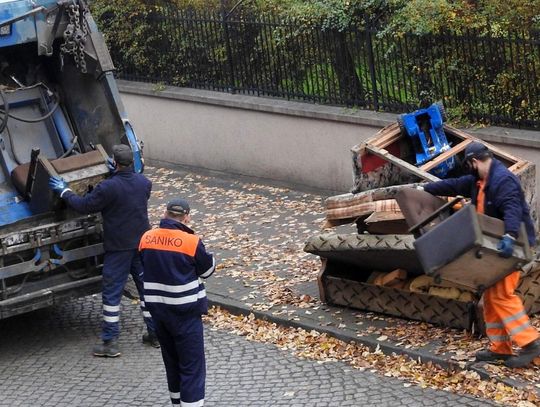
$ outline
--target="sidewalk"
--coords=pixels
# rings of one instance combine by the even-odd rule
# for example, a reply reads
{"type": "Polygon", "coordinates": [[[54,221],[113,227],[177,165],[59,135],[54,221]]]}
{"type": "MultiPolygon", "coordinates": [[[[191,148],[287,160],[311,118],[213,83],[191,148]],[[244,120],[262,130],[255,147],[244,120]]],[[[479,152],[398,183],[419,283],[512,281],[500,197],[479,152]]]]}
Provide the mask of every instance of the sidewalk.
{"type": "MultiPolygon", "coordinates": [[[[265,185],[260,180],[210,173],[196,173],[177,167],[147,167],[147,174],[153,181],[153,191],[150,208],[151,222],[156,225],[163,212],[165,203],[173,196],[182,196],[191,202],[193,217],[192,227],[202,238],[208,249],[216,254],[219,266],[213,276],[205,283],[210,303],[238,314],[254,314],[257,318],[266,319],[281,325],[325,332],[346,342],[355,341],[374,349],[378,346],[386,354],[404,354],[427,363],[432,362],[446,368],[467,369],[477,372],[481,377],[494,379],[513,387],[540,386],[540,367],[512,370],[503,367],[473,362],[475,352],[487,345],[487,341],[458,330],[438,327],[428,324],[345,308],[329,306],[320,302],[317,284],[320,261],[318,257],[303,252],[304,243],[309,237],[320,233],[324,218],[323,209],[324,195],[265,185]]],[[[531,322],[540,328],[540,318],[534,316],[531,322]]]]}

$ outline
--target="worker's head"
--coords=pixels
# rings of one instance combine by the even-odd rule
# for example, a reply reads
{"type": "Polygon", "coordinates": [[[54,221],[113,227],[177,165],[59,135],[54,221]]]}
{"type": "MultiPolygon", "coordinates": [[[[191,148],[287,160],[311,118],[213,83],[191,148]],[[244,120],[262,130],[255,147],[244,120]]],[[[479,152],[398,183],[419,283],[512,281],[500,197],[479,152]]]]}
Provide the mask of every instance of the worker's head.
{"type": "Polygon", "coordinates": [[[119,144],[112,147],[113,154],[113,158],[116,164],[120,167],[126,167],[130,166],[133,162],[133,155],[132,151],[130,147],[124,144],[119,144]]]}
{"type": "Polygon", "coordinates": [[[486,177],[488,173],[492,158],[492,154],[487,147],[483,144],[479,142],[474,141],[467,146],[465,150],[464,163],[465,170],[470,173],[482,179],[486,177]]]}
{"type": "Polygon", "coordinates": [[[189,222],[191,220],[189,203],[185,199],[179,198],[175,198],[168,202],[166,207],[165,216],[167,218],[176,220],[185,223],[189,222]]]}

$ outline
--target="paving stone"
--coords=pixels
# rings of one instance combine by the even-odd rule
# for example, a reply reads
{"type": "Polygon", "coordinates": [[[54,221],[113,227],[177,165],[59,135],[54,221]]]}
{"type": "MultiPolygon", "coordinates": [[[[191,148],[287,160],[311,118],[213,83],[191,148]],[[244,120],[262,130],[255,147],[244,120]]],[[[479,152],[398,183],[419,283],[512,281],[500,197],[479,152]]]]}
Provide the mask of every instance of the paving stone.
{"type": "MultiPolygon", "coordinates": [[[[122,357],[115,359],[94,358],[91,354],[92,346],[98,342],[101,323],[101,295],[94,295],[12,318],[0,322],[0,407],[27,406],[73,406],[77,407],[112,406],[168,406],[169,402],[164,370],[160,351],[141,344],[143,325],[139,307],[127,299],[122,300],[122,308],[120,345],[123,352],[122,357]]],[[[353,369],[342,363],[320,363],[296,358],[273,346],[247,341],[243,338],[224,332],[207,330],[205,335],[208,367],[207,390],[207,406],[241,407],[272,406],[407,406],[436,405],[440,406],[487,405],[485,401],[416,387],[404,388],[402,382],[353,369]]],[[[221,293],[234,291],[230,298],[241,299],[253,290],[230,278],[222,277],[209,281],[208,292],[221,293]]],[[[207,187],[216,188],[216,203],[232,188],[244,188],[237,180],[210,177],[203,181],[207,187]]],[[[194,199],[197,195],[197,183],[182,184],[181,191],[175,187],[152,199],[152,205],[161,205],[171,196],[180,193],[194,199]]],[[[192,203],[202,213],[221,213],[225,201],[218,205],[212,203],[213,212],[201,202],[192,203]]],[[[255,225],[257,232],[264,234],[268,240],[276,235],[273,225],[255,225]]],[[[284,223],[298,218],[293,208],[279,210],[284,223]]],[[[328,312],[332,308],[324,306],[311,318],[318,323],[317,316],[325,316],[329,321],[333,318],[328,312]]],[[[321,213],[311,213],[303,217],[305,222],[315,222],[321,213]]],[[[303,193],[296,191],[283,192],[296,198],[300,199],[303,193]]],[[[219,256],[235,256],[235,252],[222,249],[219,256]]],[[[345,322],[352,324],[355,320],[353,315],[343,316],[345,322]]],[[[179,171],[171,176],[184,179],[186,171],[179,171]]],[[[196,221],[204,223],[204,216],[195,214],[196,221]]],[[[257,193],[264,194],[265,188],[260,189],[254,184],[257,193]]],[[[316,296],[316,291],[307,291],[311,295],[316,296]]],[[[317,289],[314,280],[311,289],[317,289]]],[[[156,181],[155,190],[160,189],[156,181]]]]}
{"type": "MultiPolygon", "coordinates": [[[[123,355],[116,359],[102,359],[93,357],[90,352],[99,335],[101,321],[99,297],[86,297],[33,313],[0,321],[0,387],[2,391],[0,407],[26,406],[33,405],[46,407],[59,406],[169,406],[164,370],[159,350],[144,346],[140,341],[143,325],[139,309],[127,299],[123,300],[123,328],[120,340],[123,355]],[[91,307],[94,311],[81,317],[80,308],[91,307]]],[[[206,406],[246,407],[267,406],[414,406],[421,405],[460,406],[464,405],[479,406],[488,403],[449,393],[412,387],[404,388],[403,383],[397,380],[355,370],[342,363],[319,363],[297,358],[273,346],[249,341],[233,334],[207,329],[205,333],[208,369],[206,406]]]]}

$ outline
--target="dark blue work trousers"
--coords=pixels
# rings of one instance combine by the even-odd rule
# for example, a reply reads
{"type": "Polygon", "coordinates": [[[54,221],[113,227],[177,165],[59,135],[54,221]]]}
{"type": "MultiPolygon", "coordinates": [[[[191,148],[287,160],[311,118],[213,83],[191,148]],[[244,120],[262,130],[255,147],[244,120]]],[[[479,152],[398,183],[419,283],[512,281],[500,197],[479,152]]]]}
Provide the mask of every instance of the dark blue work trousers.
{"type": "Polygon", "coordinates": [[[103,310],[103,317],[102,340],[106,341],[118,338],[120,330],[119,322],[120,318],[120,305],[124,288],[129,274],[131,274],[136,286],[141,302],[141,308],[146,326],[150,333],[154,332],[154,326],[150,314],[145,308],[143,293],[143,284],[142,280],[143,270],[138,249],[133,250],[109,251],[105,253],[103,269],[103,288],[102,292],[103,310]]]}
{"type": "Polygon", "coordinates": [[[157,336],[161,346],[162,355],[164,362],[172,405],[204,406],[206,369],[204,349],[203,326],[201,315],[174,320],[160,320],[154,316],[154,320],[157,336]]]}

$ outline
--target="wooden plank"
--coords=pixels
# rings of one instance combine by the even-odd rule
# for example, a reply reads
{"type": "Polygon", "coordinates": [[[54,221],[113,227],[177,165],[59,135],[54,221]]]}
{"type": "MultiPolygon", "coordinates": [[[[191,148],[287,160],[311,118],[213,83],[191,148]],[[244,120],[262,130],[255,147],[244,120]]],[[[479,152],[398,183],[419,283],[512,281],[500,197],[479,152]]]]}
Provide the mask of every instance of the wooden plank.
{"type": "Polygon", "coordinates": [[[390,145],[402,138],[403,136],[400,131],[398,127],[394,129],[388,129],[388,133],[378,139],[373,141],[367,144],[370,144],[380,148],[385,148],[390,145]]]}
{"type": "Polygon", "coordinates": [[[327,303],[326,292],[324,287],[324,283],[323,279],[325,275],[327,264],[327,259],[322,257],[320,257],[321,261],[321,268],[318,274],[317,279],[320,300],[324,303],[327,303]]]}
{"type": "Polygon", "coordinates": [[[383,148],[385,148],[401,139],[403,136],[399,130],[398,131],[394,133],[383,142],[385,143],[380,143],[378,146],[378,147],[383,148]]]}
{"type": "Polygon", "coordinates": [[[482,140],[469,135],[462,131],[445,125],[445,131],[449,134],[462,138],[464,140],[471,140],[480,142],[484,144],[495,154],[496,158],[499,157],[512,163],[509,167],[509,170],[515,174],[518,174],[526,168],[531,164],[528,160],[524,160],[486,142],[482,140]]]}
{"type": "Polygon", "coordinates": [[[392,138],[396,133],[399,134],[399,127],[397,123],[392,124],[387,126],[380,130],[372,137],[366,140],[364,144],[369,144],[374,145],[381,148],[381,143],[385,143],[388,138],[392,138]]]}
{"type": "MultiPolygon", "coordinates": [[[[443,127],[445,134],[449,134],[462,139],[462,140],[473,139],[474,141],[474,137],[470,136],[470,135],[455,128],[449,126],[445,124],[443,127]]],[[[482,140],[477,140],[480,141],[482,140]]]]}
{"type": "Polygon", "coordinates": [[[520,161],[512,165],[508,168],[511,172],[515,174],[519,174],[522,170],[530,164],[530,162],[526,161],[520,161]]]}
{"type": "Polygon", "coordinates": [[[521,161],[519,158],[513,155],[478,138],[476,138],[462,131],[452,127],[447,127],[445,124],[444,130],[448,133],[463,139],[469,139],[480,142],[488,147],[494,154],[514,163],[521,161]]]}
{"type": "Polygon", "coordinates": [[[421,170],[413,165],[393,155],[386,150],[371,145],[367,145],[366,148],[367,151],[382,158],[403,169],[415,175],[424,180],[431,181],[439,181],[440,179],[433,175],[421,170]]]}
{"type": "Polygon", "coordinates": [[[474,141],[471,139],[466,139],[461,142],[455,146],[436,157],[420,167],[420,169],[424,171],[428,171],[434,168],[451,157],[464,150],[467,146],[474,141]]]}

